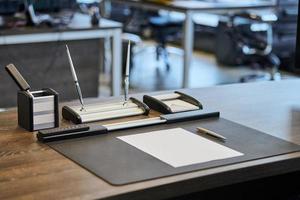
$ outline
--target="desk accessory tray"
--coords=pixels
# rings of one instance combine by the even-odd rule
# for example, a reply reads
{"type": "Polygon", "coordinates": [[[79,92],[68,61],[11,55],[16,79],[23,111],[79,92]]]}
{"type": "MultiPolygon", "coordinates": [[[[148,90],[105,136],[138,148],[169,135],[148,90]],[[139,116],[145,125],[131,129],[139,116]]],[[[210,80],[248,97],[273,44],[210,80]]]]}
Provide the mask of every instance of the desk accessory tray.
{"type": "Polygon", "coordinates": [[[142,102],[135,98],[131,98],[126,105],[123,105],[123,102],[107,103],[91,103],[85,105],[85,110],[81,110],[81,106],[64,106],[62,109],[62,114],[63,118],[76,124],[88,123],[93,122],[111,119],[140,115],[148,115],[150,110],[148,106],[142,102]]]}
{"type": "MultiPolygon", "coordinates": [[[[41,142],[45,143],[48,142],[84,137],[98,135],[110,133],[114,131],[147,126],[161,124],[168,124],[182,122],[197,119],[202,119],[214,117],[219,117],[220,113],[216,111],[198,110],[200,111],[194,111],[182,113],[170,114],[166,115],[162,115],[158,117],[153,117],[144,119],[140,119],[123,122],[115,123],[103,124],[99,125],[97,124],[85,125],[88,129],[84,130],[69,132],[59,132],[64,128],[57,130],[53,129],[53,130],[40,131],[37,135],[37,139],[41,142]],[[51,133],[46,133],[49,132],[51,133]]],[[[83,125],[78,125],[81,126],[83,125]]]]}
{"type": "Polygon", "coordinates": [[[22,75],[15,66],[14,64],[10,64],[5,67],[5,69],[20,89],[17,94],[18,119],[18,125],[23,128],[29,131],[33,131],[50,128],[58,127],[59,123],[58,100],[58,93],[52,89],[48,88],[37,91],[30,92],[30,86],[22,75]]]}
{"type": "Polygon", "coordinates": [[[147,95],[144,95],[143,100],[143,102],[149,106],[152,109],[164,114],[168,114],[182,112],[197,110],[199,110],[204,109],[202,105],[198,100],[191,96],[181,92],[176,91],[173,93],[166,94],[160,95],[151,96],[147,95]]]}
{"type": "Polygon", "coordinates": [[[18,112],[18,122],[19,126],[26,129],[26,130],[33,131],[50,128],[59,127],[59,121],[58,98],[58,93],[52,89],[48,88],[47,89],[43,89],[39,91],[31,91],[31,95],[26,91],[19,91],[17,96],[18,112]]]}

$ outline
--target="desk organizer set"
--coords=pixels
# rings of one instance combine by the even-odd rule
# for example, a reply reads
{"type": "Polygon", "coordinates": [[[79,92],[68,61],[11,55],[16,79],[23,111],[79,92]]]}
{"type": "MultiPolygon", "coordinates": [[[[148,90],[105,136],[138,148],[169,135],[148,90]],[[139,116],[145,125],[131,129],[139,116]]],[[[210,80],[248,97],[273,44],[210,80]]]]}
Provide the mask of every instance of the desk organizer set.
{"type": "Polygon", "coordinates": [[[63,106],[62,113],[64,119],[80,125],[76,125],[64,128],[53,128],[59,126],[58,109],[58,95],[52,88],[34,92],[29,91],[30,87],[13,65],[8,65],[6,69],[21,89],[18,93],[18,111],[19,125],[30,131],[40,130],[36,135],[39,142],[45,143],[50,147],[112,185],[121,185],[158,178],[244,162],[293,152],[300,151],[300,146],[221,118],[219,112],[205,108],[197,99],[187,94],[179,92],[150,96],[144,94],[143,101],[133,98],[127,99],[125,94],[125,101],[110,103],[89,103],[84,105],[77,78],[73,68],[73,75],[80,100],[81,106],[63,106]],[[110,122],[106,120],[121,119],[130,116],[137,116],[133,119],[110,122]],[[151,109],[156,111],[154,117],[150,115],[151,109]],[[201,136],[199,130],[204,130],[201,136]]]}
{"type": "Polygon", "coordinates": [[[135,98],[131,98],[124,106],[124,102],[106,103],[90,103],[85,105],[84,110],[81,109],[81,106],[64,106],[62,109],[62,114],[63,118],[76,124],[88,123],[93,122],[105,120],[114,119],[125,117],[140,115],[148,115],[150,110],[148,106],[142,102],[135,98]]]}
{"type": "Polygon", "coordinates": [[[17,100],[18,114],[18,121],[19,125],[29,131],[33,131],[50,128],[57,127],[59,126],[59,115],[58,98],[58,94],[54,90],[47,88],[49,89],[45,89],[38,91],[31,91],[31,95],[24,91],[19,91],[17,100]]]}
{"type": "MultiPolygon", "coordinates": [[[[150,96],[145,95],[142,102],[135,104],[128,102],[126,106],[121,102],[105,104],[98,103],[88,104],[84,107],[88,111],[91,107],[96,111],[97,119],[104,114],[121,110],[113,118],[122,118],[121,114],[127,109],[141,109],[136,113],[132,115],[149,115],[149,108],[161,113],[158,117],[146,116],[128,121],[115,123],[104,121],[110,117],[105,117],[97,123],[77,125],[73,127],[38,131],[37,139],[42,142],[100,178],[113,185],[122,185],[196,171],[260,159],[292,152],[300,151],[300,146],[221,118],[219,112],[207,109],[196,99],[184,93],[176,92],[167,94],[150,96]],[[209,135],[199,132],[199,128],[218,134],[209,135]],[[171,164],[172,159],[187,162],[171,164]],[[219,140],[221,135],[226,140],[219,140]],[[170,155],[159,157],[159,155],[170,155]],[[190,152],[184,154],[180,152],[190,152]],[[191,154],[193,158],[189,160],[191,154]],[[186,140],[191,137],[190,141],[186,140]],[[194,158],[200,159],[195,161],[194,158]]],[[[77,112],[82,112],[79,107],[72,107],[77,112]]],[[[78,118],[84,119],[81,114],[78,118]]],[[[69,107],[65,107],[64,110],[71,108],[69,107]]],[[[63,116],[67,119],[73,119],[63,116]]]]}
{"type": "Polygon", "coordinates": [[[199,110],[204,109],[202,105],[199,101],[192,97],[188,95],[181,92],[177,92],[161,95],[152,96],[144,95],[142,102],[135,98],[131,97],[129,102],[123,106],[124,102],[106,103],[92,103],[85,105],[85,110],[81,109],[81,106],[64,106],[62,110],[62,114],[63,118],[76,124],[86,123],[100,121],[125,117],[141,115],[149,115],[150,108],[163,114],[168,114],[182,112],[199,110]]]}
{"type": "MultiPolygon", "coordinates": [[[[21,89],[18,93],[18,122],[20,126],[30,131],[40,130],[36,136],[39,142],[45,143],[50,147],[109,183],[113,185],[121,185],[158,178],[244,162],[293,152],[300,151],[300,146],[221,118],[219,112],[205,108],[199,100],[187,94],[178,91],[171,93],[150,96],[145,94],[142,101],[135,98],[128,98],[129,82],[129,62],[127,62],[126,71],[124,82],[125,94],[124,101],[106,103],[98,102],[84,104],[83,99],[69,50],[67,46],[67,52],[74,82],[79,99],[81,105],[67,106],[62,107],[62,115],[65,120],[78,124],[64,128],[53,128],[59,126],[58,101],[58,95],[53,89],[44,89],[40,91],[30,92],[30,87],[12,63],[5,68],[21,89]],[[118,120],[112,122],[106,120],[118,120]],[[135,116],[134,118],[125,118],[135,116]]],[[[127,61],[129,57],[130,44],[129,42],[127,61]]]]}
{"type": "Polygon", "coordinates": [[[170,93],[161,95],[150,96],[148,95],[144,95],[143,100],[143,102],[147,104],[150,108],[164,114],[168,114],[182,112],[191,111],[196,110],[203,109],[202,105],[198,100],[191,96],[181,92],[175,91],[174,93],[170,93]]]}
{"type": "MultiPolygon", "coordinates": [[[[162,111],[168,114],[162,113],[156,117],[151,116],[118,123],[108,122],[104,120],[97,123],[78,125],[64,129],[56,129],[41,131],[36,135],[39,140],[79,165],[112,185],[122,185],[196,171],[260,159],[292,152],[300,151],[300,146],[221,118],[219,112],[202,108],[200,103],[189,97],[186,102],[186,94],[171,93],[169,94],[149,97],[144,95],[144,103],[157,111],[162,111]],[[199,132],[199,128],[205,129],[223,136],[224,140],[199,132]],[[183,163],[168,164],[168,160],[178,160],[183,163]],[[187,140],[190,136],[193,139],[187,140]],[[187,102],[192,99],[192,103],[187,102]],[[180,152],[189,152],[184,154],[180,152]],[[194,158],[200,159],[195,161],[194,158]]],[[[107,104],[99,104],[97,109],[105,108],[107,104]]]]}
{"type": "Polygon", "coordinates": [[[40,131],[37,136],[41,142],[47,142],[88,136],[106,133],[113,131],[122,130],[139,127],[162,124],[167,124],[191,120],[215,117],[219,117],[220,113],[218,111],[208,110],[203,110],[203,107],[201,103],[193,97],[181,92],[177,92],[160,95],[152,96],[145,95],[142,102],[135,98],[131,97],[125,105],[123,101],[110,103],[94,102],[85,104],[84,109],[79,105],[71,106],[64,106],[62,109],[62,115],[65,120],[73,122],[75,124],[83,124],[77,127],[76,126],[69,129],[47,131],[40,131]],[[143,115],[147,116],[150,112],[150,108],[162,114],[157,117],[144,117],[141,119],[136,119],[128,121],[115,123],[106,122],[106,120],[120,119],[132,116],[136,116],[143,115]],[[89,125],[85,123],[97,122],[100,125],[89,125]]]}
{"type": "Polygon", "coordinates": [[[6,66],[6,70],[17,84],[21,90],[18,91],[17,98],[18,118],[18,122],[19,126],[29,131],[33,131],[57,127],[59,126],[59,116],[58,97],[58,93],[53,90],[49,88],[43,89],[39,91],[30,91],[30,86],[12,63],[11,65],[6,66]]]}

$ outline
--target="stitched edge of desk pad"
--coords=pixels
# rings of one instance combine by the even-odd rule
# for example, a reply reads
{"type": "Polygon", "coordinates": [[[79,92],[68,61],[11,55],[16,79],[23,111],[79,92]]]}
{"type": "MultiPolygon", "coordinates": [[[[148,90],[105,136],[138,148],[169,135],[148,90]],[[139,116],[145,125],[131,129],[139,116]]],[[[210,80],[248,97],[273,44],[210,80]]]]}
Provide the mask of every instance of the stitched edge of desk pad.
{"type": "Polygon", "coordinates": [[[300,151],[300,146],[261,132],[230,121],[222,118],[212,118],[214,119],[197,120],[172,124],[168,124],[158,125],[112,132],[108,134],[48,143],[49,146],[63,155],[104,180],[113,185],[121,185],[143,181],[159,178],[206,169],[244,162],[259,159],[300,151]],[[227,159],[213,161],[176,168],[174,168],[167,164],[116,138],[120,136],[134,134],[179,127],[183,128],[191,132],[196,133],[197,126],[200,126],[220,133],[227,138],[226,144],[216,140],[215,141],[223,145],[241,152],[246,155],[227,159]]]}

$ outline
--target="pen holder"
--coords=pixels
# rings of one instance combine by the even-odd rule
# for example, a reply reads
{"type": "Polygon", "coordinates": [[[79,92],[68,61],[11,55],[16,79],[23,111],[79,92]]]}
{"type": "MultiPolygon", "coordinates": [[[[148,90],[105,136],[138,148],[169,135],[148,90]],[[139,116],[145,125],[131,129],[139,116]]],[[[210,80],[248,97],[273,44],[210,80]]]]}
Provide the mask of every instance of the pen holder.
{"type": "Polygon", "coordinates": [[[59,119],[58,98],[58,94],[56,91],[46,88],[48,89],[43,89],[39,91],[35,91],[31,92],[31,96],[27,91],[19,91],[17,100],[18,106],[18,122],[19,126],[29,131],[34,131],[42,129],[53,128],[59,126],[59,119]]]}

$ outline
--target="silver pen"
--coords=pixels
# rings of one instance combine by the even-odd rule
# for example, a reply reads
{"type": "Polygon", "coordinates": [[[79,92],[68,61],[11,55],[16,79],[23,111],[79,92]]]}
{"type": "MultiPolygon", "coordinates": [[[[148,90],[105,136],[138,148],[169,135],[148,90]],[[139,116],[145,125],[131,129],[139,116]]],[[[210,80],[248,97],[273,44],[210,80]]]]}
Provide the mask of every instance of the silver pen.
{"type": "Polygon", "coordinates": [[[211,136],[221,140],[226,141],[227,139],[227,138],[210,130],[200,127],[197,127],[197,128],[200,132],[211,136]]]}
{"type": "Polygon", "coordinates": [[[79,100],[81,104],[82,107],[81,107],[80,111],[86,110],[84,108],[84,104],[82,95],[81,91],[77,77],[75,69],[73,63],[69,49],[67,45],[66,44],[66,48],[69,62],[72,75],[75,85],[77,93],[78,93],[79,100]]]}
{"type": "Polygon", "coordinates": [[[127,54],[126,69],[124,83],[124,91],[125,89],[124,94],[125,100],[123,105],[127,104],[128,100],[129,90],[129,79],[130,63],[130,58],[131,54],[130,50],[131,46],[131,42],[129,41],[128,43],[127,54]]]}

